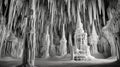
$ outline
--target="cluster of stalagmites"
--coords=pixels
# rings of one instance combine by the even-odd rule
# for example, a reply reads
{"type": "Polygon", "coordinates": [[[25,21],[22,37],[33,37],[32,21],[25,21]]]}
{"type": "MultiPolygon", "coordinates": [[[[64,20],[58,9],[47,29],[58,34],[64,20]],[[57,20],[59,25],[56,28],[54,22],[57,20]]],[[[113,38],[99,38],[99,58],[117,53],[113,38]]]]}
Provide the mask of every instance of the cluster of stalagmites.
{"type": "MultiPolygon", "coordinates": [[[[34,15],[33,18],[37,18],[36,22],[36,26],[38,25],[38,27],[33,26],[35,24],[33,23],[31,24],[32,28],[31,32],[36,32],[36,36],[35,36],[32,38],[32,34],[34,33],[31,33],[31,39],[35,40],[34,41],[34,44],[36,40],[37,42],[36,51],[36,55],[40,55],[44,58],[48,58],[52,56],[56,56],[56,54],[59,54],[59,56],[66,56],[68,53],[68,48],[69,50],[71,55],[71,59],[74,60],[81,59],[85,60],[92,57],[91,54],[96,54],[100,52],[104,54],[106,56],[110,54],[114,55],[115,57],[115,45],[113,33],[119,32],[119,27],[118,29],[119,23],[120,22],[114,23],[112,22],[116,22],[112,20],[115,19],[112,15],[111,13],[108,15],[110,15],[109,18],[110,16],[108,23],[105,19],[105,7],[104,0],[91,0],[85,7],[85,3],[84,1],[88,1],[87,0],[83,0],[83,2],[84,3],[80,2],[79,4],[80,8],[79,6],[78,10],[81,10],[77,12],[74,4],[71,4],[72,1],[70,0],[66,0],[66,1],[68,8],[66,14],[67,12],[69,17],[69,22],[66,20],[68,17],[65,16],[64,9],[61,7],[60,15],[62,15],[62,18],[66,18],[64,19],[58,18],[59,20],[56,19],[54,15],[57,15],[57,11],[59,13],[57,10],[56,4],[51,0],[47,0],[50,2],[48,6],[49,6],[50,10],[50,16],[52,16],[51,21],[51,23],[48,18],[46,21],[46,13],[48,12],[45,12],[47,8],[45,8],[45,5],[42,5],[42,7],[38,7],[36,10],[34,3],[32,9],[34,11],[34,15]],[[71,21],[71,27],[72,27],[72,24],[76,23],[76,27],[75,31],[76,32],[71,33],[70,31],[68,38],[67,39],[66,32],[68,30],[64,29],[67,28],[67,24],[69,24],[70,22],[71,21]],[[82,17],[79,15],[83,15],[86,16],[85,14],[82,14],[82,8],[83,7],[84,10],[83,11],[88,11],[88,15],[87,15],[89,19],[86,21],[85,20],[83,22],[83,16],[82,17]],[[57,33],[52,33],[52,28],[56,28],[59,26],[60,29],[61,27],[62,32],[60,35],[57,31],[57,33]],[[88,28],[92,27],[91,32],[89,33],[84,31],[83,27],[85,26],[88,27],[88,28]],[[101,26],[102,22],[104,27],[100,30],[100,34],[98,31],[96,27],[99,26],[101,26]],[[56,43],[50,43],[55,41],[51,39],[56,39],[54,40],[58,41],[58,45],[54,44],[56,43]],[[77,19],[77,23],[75,20],[74,22],[72,21],[70,19],[72,18],[77,19]],[[72,39],[73,37],[73,33],[74,33],[74,44],[72,39]],[[38,10],[38,15],[35,15],[35,11],[37,13],[38,10]],[[100,19],[99,15],[103,15],[100,19]],[[88,41],[90,45],[88,47],[88,41]],[[98,2],[98,6],[97,4],[96,2],[98,2]],[[58,20],[56,21],[56,22],[53,20],[58,20]],[[87,22],[86,25],[84,23],[87,22]],[[37,28],[39,28],[39,32],[37,28]],[[41,42],[38,43],[38,40],[39,41],[41,42]],[[91,50],[88,48],[92,48],[91,50]],[[49,5],[52,4],[52,6],[49,5]],[[65,21],[63,22],[62,20],[63,20],[65,21]],[[81,4],[82,6],[80,6],[81,4]],[[72,9],[71,7],[72,5],[72,9]],[[50,26],[49,24],[50,22],[50,26]],[[102,34],[101,32],[102,30],[102,34]],[[87,8],[89,9],[86,9],[87,8]],[[101,34],[103,35],[100,35],[101,34]],[[106,45],[103,45],[104,44],[106,45]],[[38,49],[40,50],[37,50],[38,49]]],[[[12,54],[12,57],[22,58],[24,45],[23,43],[24,41],[18,37],[15,36],[15,33],[11,32],[12,30],[12,25],[15,26],[13,25],[17,26],[15,23],[16,22],[12,23],[14,19],[17,20],[16,18],[15,18],[17,13],[17,9],[13,9],[16,8],[12,5],[15,1],[16,2],[18,6],[22,2],[18,3],[19,1],[11,0],[11,4],[12,3],[10,8],[11,10],[9,14],[10,18],[9,19],[8,28],[10,28],[10,33],[8,30],[4,24],[5,23],[1,23],[0,27],[1,27],[0,33],[2,33],[1,38],[1,43],[0,51],[3,57],[6,56],[11,56],[12,54]],[[15,15],[14,13],[15,10],[15,15]],[[14,15],[11,14],[13,13],[14,15]],[[11,18],[12,17],[14,18],[11,18]]],[[[24,21],[20,20],[21,24],[19,26],[21,25],[21,29],[22,28],[27,24],[24,23],[22,26],[22,23],[24,21]]],[[[1,19],[2,22],[5,22],[5,20],[3,16],[1,19]]],[[[108,14],[110,12],[112,11],[108,10],[108,14]]],[[[19,6],[19,8],[20,10],[21,6],[19,6]]],[[[120,39],[116,36],[115,34],[116,38],[120,39]]],[[[118,20],[117,18],[116,21],[118,20]]],[[[117,13],[116,15],[118,15],[117,13]]],[[[19,12],[18,13],[19,15],[19,12]]]]}
{"type": "MultiPolygon", "coordinates": [[[[67,41],[65,34],[65,26],[63,23],[62,32],[62,36],[60,40],[59,51],[61,57],[66,56],[68,51],[67,52],[67,48],[71,49],[70,50],[71,60],[88,60],[92,58],[93,58],[90,53],[90,51],[87,40],[87,33],[84,32],[83,25],[81,22],[81,18],[79,14],[78,12],[78,19],[77,17],[78,20],[77,21],[75,33],[74,38],[75,42],[73,47],[72,38],[70,37],[72,37],[70,33],[69,36],[69,41],[67,41]],[[69,46],[67,47],[67,42],[69,42],[69,46]]],[[[49,28],[47,25],[46,32],[44,42],[44,48],[43,48],[45,52],[44,56],[45,58],[49,58],[50,57],[49,53],[50,55],[49,51],[50,47],[50,37],[49,32],[49,28]]]]}

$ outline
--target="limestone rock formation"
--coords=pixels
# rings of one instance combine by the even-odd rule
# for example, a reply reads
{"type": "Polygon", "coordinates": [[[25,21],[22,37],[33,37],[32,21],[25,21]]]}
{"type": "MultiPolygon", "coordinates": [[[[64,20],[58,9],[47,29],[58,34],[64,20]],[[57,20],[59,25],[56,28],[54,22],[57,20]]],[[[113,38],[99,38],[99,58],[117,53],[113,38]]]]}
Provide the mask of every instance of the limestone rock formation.
{"type": "Polygon", "coordinates": [[[41,58],[46,60],[56,58],[56,56],[58,61],[58,57],[62,58],[66,58],[64,60],[71,57],[71,60],[74,60],[74,56],[76,59],[85,60],[84,58],[89,57],[87,56],[94,58],[94,57],[90,55],[99,53],[106,58],[108,58],[111,56],[116,56],[120,63],[120,10],[120,0],[0,0],[0,59],[2,59],[6,57],[10,57],[14,59],[23,59],[22,64],[21,66],[26,67],[31,67],[35,66],[35,58],[41,59],[41,58]]]}
{"type": "Polygon", "coordinates": [[[74,60],[88,60],[88,56],[90,56],[90,52],[87,41],[87,33],[84,32],[83,28],[83,24],[81,22],[81,18],[78,12],[77,18],[77,22],[76,29],[74,37],[75,42],[74,55],[73,53],[74,60]]]}
{"type": "Polygon", "coordinates": [[[71,58],[71,60],[74,60],[73,53],[74,55],[74,51],[73,46],[74,48],[73,44],[71,34],[69,34],[69,46],[71,58]]]}
{"type": "Polygon", "coordinates": [[[65,56],[67,53],[67,41],[65,36],[65,32],[64,23],[63,26],[62,37],[60,41],[60,50],[61,56],[65,56]]]}
{"type": "Polygon", "coordinates": [[[99,36],[97,35],[94,23],[93,21],[92,28],[92,32],[89,38],[90,38],[89,41],[90,39],[90,43],[92,47],[92,49],[91,53],[93,54],[98,53],[97,45],[99,36]]]}

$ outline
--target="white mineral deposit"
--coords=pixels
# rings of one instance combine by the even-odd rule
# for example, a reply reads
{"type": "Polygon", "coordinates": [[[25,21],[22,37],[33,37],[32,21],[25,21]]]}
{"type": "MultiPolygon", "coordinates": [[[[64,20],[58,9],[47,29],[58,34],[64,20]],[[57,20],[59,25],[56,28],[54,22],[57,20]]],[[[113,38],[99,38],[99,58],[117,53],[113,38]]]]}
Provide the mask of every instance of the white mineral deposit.
{"type": "Polygon", "coordinates": [[[87,66],[92,67],[119,67],[120,59],[120,0],[0,0],[0,67],[83,67],[87,66]]]}

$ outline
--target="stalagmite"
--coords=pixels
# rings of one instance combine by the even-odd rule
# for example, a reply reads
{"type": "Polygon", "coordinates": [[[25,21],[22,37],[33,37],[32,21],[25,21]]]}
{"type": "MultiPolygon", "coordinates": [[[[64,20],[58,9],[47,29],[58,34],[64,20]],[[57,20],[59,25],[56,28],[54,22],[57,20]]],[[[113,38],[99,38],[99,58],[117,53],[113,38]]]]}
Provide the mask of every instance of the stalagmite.
{"type": "MultiPolygon", "coordinates": [[[[119,19],[120,10],[116,9],[120,7],[115,5],[120,1],[117,0],[116,3],[112,3],[116,1],[110,0],[111,1],[105,0],[18,0],[0,0],[0,62],[2,62],[1,58],[2,59],[9,57],[12,59],[20,59],[23,61],[19,61],[22,63],[21,67],[34,67],[35,65],[39,66],[44,66],[41,64],[47,61],[49,66],[49,62],[52,61],[52,64],[50,62],[50,66],[54,64],[54,61],[56,61],[66,60],[69,62],[70,58],[72,61],[88,61],[88,59],[94,58],[93,55],[98,60],[99,55],[100,55],[100,58],[106,58],[102,56],[105,56],[105,54],[107,59],[107,54],[109,54],[109,56],[116,56],[116,50],[120,61],[120,56],[119,39],[120,41],[119,34],[120,33],[119,28],[120,24],[119,19]],[[37,63],[42,60],[42,63],[40,62],[40,65],[37,63]],[[112,12],[110,14],[106,15],[106,14],[110,12],[112,12]],[[98,39],[100,43],[101,44],[99,46],[98,39]],[[118,43],[116,46],[116,41],[118,41],[118,43]],[[102,44],[107,44],[105,45],[101,45],[102,44]],[[103,39],[103,43],[101,43],[102,41],[103,39]],[[98,54],[100,52],[101,54],[98,54]]],[[[58,64],[55,63],[56,67],[58,64]]]]}
{"type": "Polygon", "coordinates": [[[49,30],[49,26],[47,26],[47,30],[45,40],[45,44],[43,45],[47,45],[45,47],[46,49],[45,54],[45,58],[48,58],[49,56],[49,52],[50,40],[49,30]]]}
{"type": "Polygon", "coordinates": [[[90,55],[89,46],[88,48],[87,41],[87,33],[84,32],[83,28],[83,24],[81,22],[81,18],[79,14],[79,13],[78,11],[77,18],[77,23],[74,37],[75,43],[74,53],[73,56],[74,60],[88,60],[90,55]]]}
{"type": "MultiPolygon", "coordinates": [[[[81,23],[81,19],[79,14],[79,11],[77,15],[77,25],[76,25],[76,32],[75,32],[75,35],[74,38],[75,38],[75,41],[77,41],[77,38],[76,37],[78,35],[82,33],[84,33],[84,30],[83,30],[83,24],[81,23]],[[79,33],[79,34],[78,33],[79,33]]],[[[80,49],[80,45],[82,46],[82,44],[77,44],[77,42],[75,42],[75,48],[76,48],[76,52],[78,50],[78,48],[80,49]]]]}
{"type": "Polygon", "coordinates": [[[71,20],[71,15],[70,10],[71,6],[70,2],[71,4],[71,0],[68,0],[68,12],[69,20],[71,20]]]}
{"type": "Polygon", "coordinates": [[[73,46],[71,34],[70,32],[69,37],[69,46],[70,50],[71,60],[75,59],[73,57],[74,52],[73,54],[73,46]]]}
{"type": "Polygon", "coordinates": [[[35,7],[36,3],[36,0],[32,0],[32,8],[33,12],[32,16],[33,20],[32,18],[32,24],[34,24],[30,26],[32,26],[31,35],[31,40],[34,42],[30,44],[32,45],[31,52],[31,57],[30,62],[31,60],[31,66],[35,66],[35,55],[36,43],[36,5],[35,7]],[[33,37],[33,41],[32,39],[33,37]]]}
{"type": "Polygon", "coordinates": [[[52,3],[51,8],[50,10],[52,15],[51,17],[50,28],[50,54],[49,52],[50,56],[50,57],[54,57],[56,53],[55,52],[55,46],[53,42],[53,25],[54,21],[52,20],[54,20],[55,10],[55,5],[52,1],[51,5],[52,3]]]}
{"type": "Polygon", "coordinates": [[[22,64],[16,67],[20,67],[25,66],[27,67],[27,64],[28,66],[30,62],[28,57],[30,57],[28,46],[28,37],[27,39],[28,35],[27,34],[29,33],[25,33],[28,31],[26,31],[28,27],[27,26],[28,22],[28,18],[25,18],[25,22],[24,20],[25,24],[24,35],[24,39],[23,46],[24,44],[23,53],[22,64]]]}
{"type": "MultiPolygon", "coordinates": [[[[1,58],[2,49],[4,42],[7,36],[7,30],[5,26],[3,24],[1,32],[1,36],[0,49],[0,56],[1,58]]],[[[0,22],[5,23],[4,19],[3,21],[4,18],[1,18],[2,21],[0,22]]]]}
{"type": "Polygon", "coordinates": [[[17,50],[18,54],[17,52],[17,57],[20,58],[22,58],[23,52],[23,45],[22,41],[18,40],[21,42],[18,42],[19,46],[17,50]]]}
{"type": "Polygon", "coordinates": [[[11,33],[8,39],[8,40],[12,42],[12,50],[11,55],[14,55],[12,56],[17,57],[17,51],[16,47],[18,44],[17,45],[18,41],[17,38],[12,34],[11,33]]]}
{"type": "Polygon", "coordinates": [[[65,32],[64,23],[63,26],[62,37],[60,41],[60,48],[61,56],[65,56],[67,53],[67,41],[65,36],[65,32]]]}
{"type": "Polygon", "coordinates": [[[92,33],[90,37],[90,43],[92,46],[92,52],[93,54],[98,53],[97,47],[98,39],[98,35],[97,35],[94,23],[93,21],[92,29],[92,33]]]}

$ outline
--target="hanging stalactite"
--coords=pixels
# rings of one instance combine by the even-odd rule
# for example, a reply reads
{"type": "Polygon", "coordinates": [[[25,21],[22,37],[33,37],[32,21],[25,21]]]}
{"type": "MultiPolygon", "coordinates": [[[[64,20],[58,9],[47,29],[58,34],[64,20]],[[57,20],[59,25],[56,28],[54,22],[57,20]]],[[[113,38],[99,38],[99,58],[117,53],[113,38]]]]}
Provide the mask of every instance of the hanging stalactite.
{"type": "Polygon", "coordinates": [[[89,9],[88,13],[89,11],[88,15],[89,13],[89,17],[90,25],[91,25],[93,21],[92,17],[93,15],[92,14],[93,10],[92,12],[92,6],[90,2],[89,4],[88,11],[89,9]]]}

